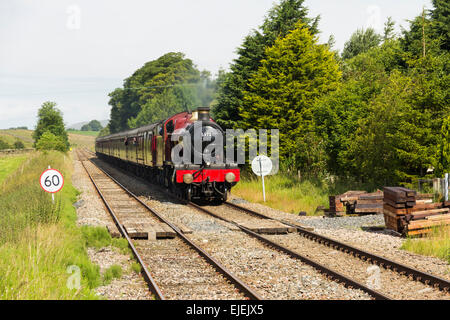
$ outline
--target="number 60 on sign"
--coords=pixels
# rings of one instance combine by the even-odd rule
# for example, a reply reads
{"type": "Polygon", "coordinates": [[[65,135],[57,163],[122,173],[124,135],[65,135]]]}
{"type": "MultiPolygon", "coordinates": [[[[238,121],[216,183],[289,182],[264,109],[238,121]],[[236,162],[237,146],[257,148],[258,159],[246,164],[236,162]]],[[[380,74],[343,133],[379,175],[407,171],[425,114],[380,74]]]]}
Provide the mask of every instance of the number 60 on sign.
{"type": "Polygon", "coordinates": [[[58,170],[52,169],[48,169],[41,174],[40,178],[40,182],[41,188],[45,191],[49,193],[55,193],[61,190],[64,184],[64,180],[62,175],[58,170]]]}

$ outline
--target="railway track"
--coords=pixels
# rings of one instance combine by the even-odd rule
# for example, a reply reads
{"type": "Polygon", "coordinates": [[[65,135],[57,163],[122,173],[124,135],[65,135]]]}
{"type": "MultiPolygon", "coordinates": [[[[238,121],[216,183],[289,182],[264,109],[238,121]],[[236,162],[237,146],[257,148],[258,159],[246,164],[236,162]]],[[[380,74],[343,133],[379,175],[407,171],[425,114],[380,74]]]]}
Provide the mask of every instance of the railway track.
{"type": "MultiPolygon", "coordinates": [[[[350,278],[336,272],[314,261],[272,241],[242,226],[236,225],[249,236],[254,238],[270,250],[274,250],[281,254],[293,259],[301,261],[302,263],[311,267],[323,274],[329,281],[338,283],[348,288],[360,290],[375,299],[384,299],[382,300],[391,299],[386,295],[382,294],[368,287],[363,284],[353,280],[350,278]]],[[[192,203],[187,204],[197,210],[201,210],[206,213],[205,209],[192,203]]],[[[212,217],[213,215],[216,219],[220,218],[216,216],[211,212],[208,212],[212,217]]],[[[222,219],[229,223],[234,224],[234,221],[226,221],[226,219],[222,219]]],[[[147,183],[149,182],[143,181],[147,183]]]]}
{"type": "Polygon", "coordinates": [[[397,299],[450,299],[448,292],[448,281],[384,258],[376,256],[364,251],[322,236],[303,227],[281,220],[274,219],[243,207],[228,202],[220,206],[200,206],[194,203],[189,203],[188,205],[207,214],[212,215],[222,220],[235,225],[245,232],[259,238],[268,245],[309,263],[326,274],[345,282],[348,278],[357,283],[364,283],[371,275],[377,277],[373,281],[377,288],[377,293],[397,299]],[[258,220],[263,220],[277,221],[290,226],[296,230],[293,234],[287,232],[283,235],[278,235],[270,229],[272,234],[263,236],[243,226],[250,224],[256,225],[255,229],[258,230],[258,220]],[[382,261],[388,261],[392,265],[378,264],[385,269],[372,269],[377,262],[376,257],[382,261]],[[434,284],[428,281],[420,282],[423,278],[417,278],[423,274],[435,280],[434,284]],[[407,274],[400,268],[404,268],[416,274],[407,274]],[[353,252],[346,248],[354,248],[353,252]]]}
{"type": "Polygon", "coordinates": [[[323,245],[353,256],[363,261],[375,264],[385,269],[392,271],[443,291],[447,293],[450,292],[450,281],[442,278],[405,265],[389,259],[371,253],[346,244],[324,236],[288,221],[271,217],[238,205],[228,202],[223,204],[228,207],[258,218],[265,219],[275,220],[295,228],[298,234],[307,239],[314,241],[319,244],[323,245]]]}
{"type": "MultiPolygon", "coordinates": [[[[438,299],[443,298],[448,300],[449,281],[362,250],[323,236],[298,225],[280,219],[276,219],[228,202],[219,207],[210,207],[200,206],[194,203],[188,203],[189,206],[208,215],[234,225],[242,231],[273,249],[281,252],[312,266],[328,277],[342,283],[348,287],[357,288],[366,292],[376,299],[389,299],[389,288],[384,289],[384,293],[372,289],[362,284],[367,278],[366,269],[376,264],[382,267],[381,276],[390,279],[389,287],[397,286],[407,288],[404,296],[396,292],[394,298],[420,298],[424,294],[438,299]],[[269,235],[264,236],[245,227],[237,216],[243,216],[247,215],[262,221],[276,221],[292,228],[295,232],[288,235],[269,235]],[[341,256],[337,259],[333,259],[323,253],[326,247],[330,248],[341,256]],[[359,266],[361,272],[354,272],[350,277],[345,271],[345,265],[350,269],[359,266]],[[416,284],[421,282],[426,286],[422,288],[416,284]],[[342,265],[336,264],[336,261],[345,261],[342,265]],[[436,293],[435,288],[439,289],[444,292],[436,293]],[[430,293],[427,287],[435,292],[430,293]],[[354,276],[361,281],[354,280],[354,276]],[[235,214],[230,214],[231,209],[235,214]],[[416,291],[420,294],[415,295],[416,291]]],[[[143,182],[148,184],[148,182],[139,178],[143,182]]]]}
{"type": "MultiPolygon", "coordinates": [[[[77,151],[78,157],[81,163],[110,214],[120,233],[127,241],[136,259],[141,266],[143,276],[155,298],[161,300],[168,299],[261,299],[259,294],[234,275],[210,255],[184,235],[178,227],[174,225],[144,203],[136,196],[107,173],[90,161],[86,151],[77,151]],[[137,220],[142,221],[144,218],[151,230],[163,230],[159,233],[163,236],[171,235],[170,229],[176,236],[172,239],[163,239],[155,241],[131,239],[130,233],[139,236],[135,229],[137,220]]],[[[156,232],[150,232],[146,237],[156,237],[156,232]]]]}

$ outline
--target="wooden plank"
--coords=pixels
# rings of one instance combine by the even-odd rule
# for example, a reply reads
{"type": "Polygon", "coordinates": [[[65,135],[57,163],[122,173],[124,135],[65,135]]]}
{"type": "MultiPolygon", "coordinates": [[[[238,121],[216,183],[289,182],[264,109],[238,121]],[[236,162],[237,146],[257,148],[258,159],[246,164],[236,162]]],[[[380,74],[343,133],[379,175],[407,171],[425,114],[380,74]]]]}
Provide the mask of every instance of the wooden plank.
{"type": "Polygon", "coordinates": [[[428,204],[433,202],[433,200],[431,199],[424,199],[422,200],[416,200],[416,204],[428,204]]]}
{"type": "Polygon", "coordinates": [[[411,202],[416,200],[415,197],[398,197],[394,195],[390,194],[384,194],[383,198],[384,200],[388,199],[392,202],[399,203],[411,202]]]}
{"type": "Polygon", "coordinates": [[[364,194],[360,195],[358,200],[380,200],[382,201],[384,196],[383,193],[384,192],[376,192],[378,193],[374,193],[364,194]]]}
{"type": "Polygon", "coordinates": [[[396,202],[391,200],[387,198],[384,198],[384,204],[388,204],[388,205],[397,209],[406,208],[406,204],[404,203],[396,203],[396,202]]]}
{"type": "Polygon", "coordinates": [[[377,204],[382,206],[383,204],[383,198],[379,199],[358,199],[356,203],[359,204],[377,204]]]}
{"type": "Polygon", "coordinates": [[[395,208],[386,203],[384,203],[383,206],[384,211],[387,211],[396,215],[404,215],[408,213],[409,213],[409,209],[403,208],[395,208]]]}
{"type": "Polygon", "coordinates": [[[385,197],[386,195],[387,194],[392,195],[396,197],[406,197],[406,193],[405,191],[400,189],[397,187],[384,187],[383,190],[385,197]]]}
{"type": "Polygon", "coordinates": [[[419,215],[430,214],[428,215],[435,213],[448,213],[450,210],[449,208],[443,208],[439,209],[435,209],[420,211],[412,212],[411,214],[415,216],[415,215],[419,215]]]}
{"type": "Polygon", "coordinates": [[[399,189],[405,192],[407,197],[415,197],[417,193],[417,191],[405,188],[406,187],[399,187],[399,189]]]}
{"type": "Polygon", "coordinates": [[[431,220],[435,221],[442,220],[450,220],[450,215],[448,214],[440,214],[442,215],[438,215],[430,216],[426,217],[427,220],[431,220]]]}
{"type": "MultiPolygon", "coordinates": [[[[171,227],[166,224],[161,224],[161,225],[165,231],[166,235],[166,237],[170,238],[174,238],[176,237],[176,233],[171,227]]],[[[192,234],[192,229],[191,232],[192,234]]]]}
{"type": "Polygon", "coordinates": [[[427,220],[422,220],[410,221],[407,227],[409,229],[407,230],[412,230],[424,228],[428,228],[430,227],[450,224],[450,216],[448,219],[444,220],[433,221],[427,220]]]}

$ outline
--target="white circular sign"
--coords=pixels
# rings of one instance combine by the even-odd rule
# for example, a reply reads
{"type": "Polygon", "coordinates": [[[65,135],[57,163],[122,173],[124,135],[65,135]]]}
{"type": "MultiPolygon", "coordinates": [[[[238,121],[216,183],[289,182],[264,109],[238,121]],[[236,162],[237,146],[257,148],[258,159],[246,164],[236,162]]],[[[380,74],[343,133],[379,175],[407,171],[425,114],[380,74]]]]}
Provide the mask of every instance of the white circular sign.
{"type": "Polygon", "coordinates": [[[41,188],[45,191],[49,193],[55,193],[61,190],[64,184],[64,180],[62,175],[58,170],[52,169],[48,169],[41,174],[40,178],[40,182],[41,188]]]}
{"type": "Polygon", "coordinates": [[[269,157],[262,155],[255,157],[252,162],[252,169],[255,174],[259,176],[265,176],[269,174],[272,170],[273,165],[271,160],[269,157]]]}

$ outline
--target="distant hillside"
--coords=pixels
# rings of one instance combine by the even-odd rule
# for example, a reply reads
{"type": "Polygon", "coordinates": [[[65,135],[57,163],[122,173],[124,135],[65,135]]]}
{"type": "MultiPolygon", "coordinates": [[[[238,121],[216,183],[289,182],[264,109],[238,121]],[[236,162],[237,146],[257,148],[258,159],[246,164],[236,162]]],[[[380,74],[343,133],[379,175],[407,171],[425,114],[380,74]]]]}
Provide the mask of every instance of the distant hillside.
{"type": "MultiPolygon", "coordinates": [[[[66,129],[70,129],[81,130],[81,127],[84,125],[89,123],[89,121],[87,121],[83,122],[77,123],[67,126],[66,129]]],[[[101,125],[104,127],[108,124],[109,120],[100,120],[101,125]]]]}

